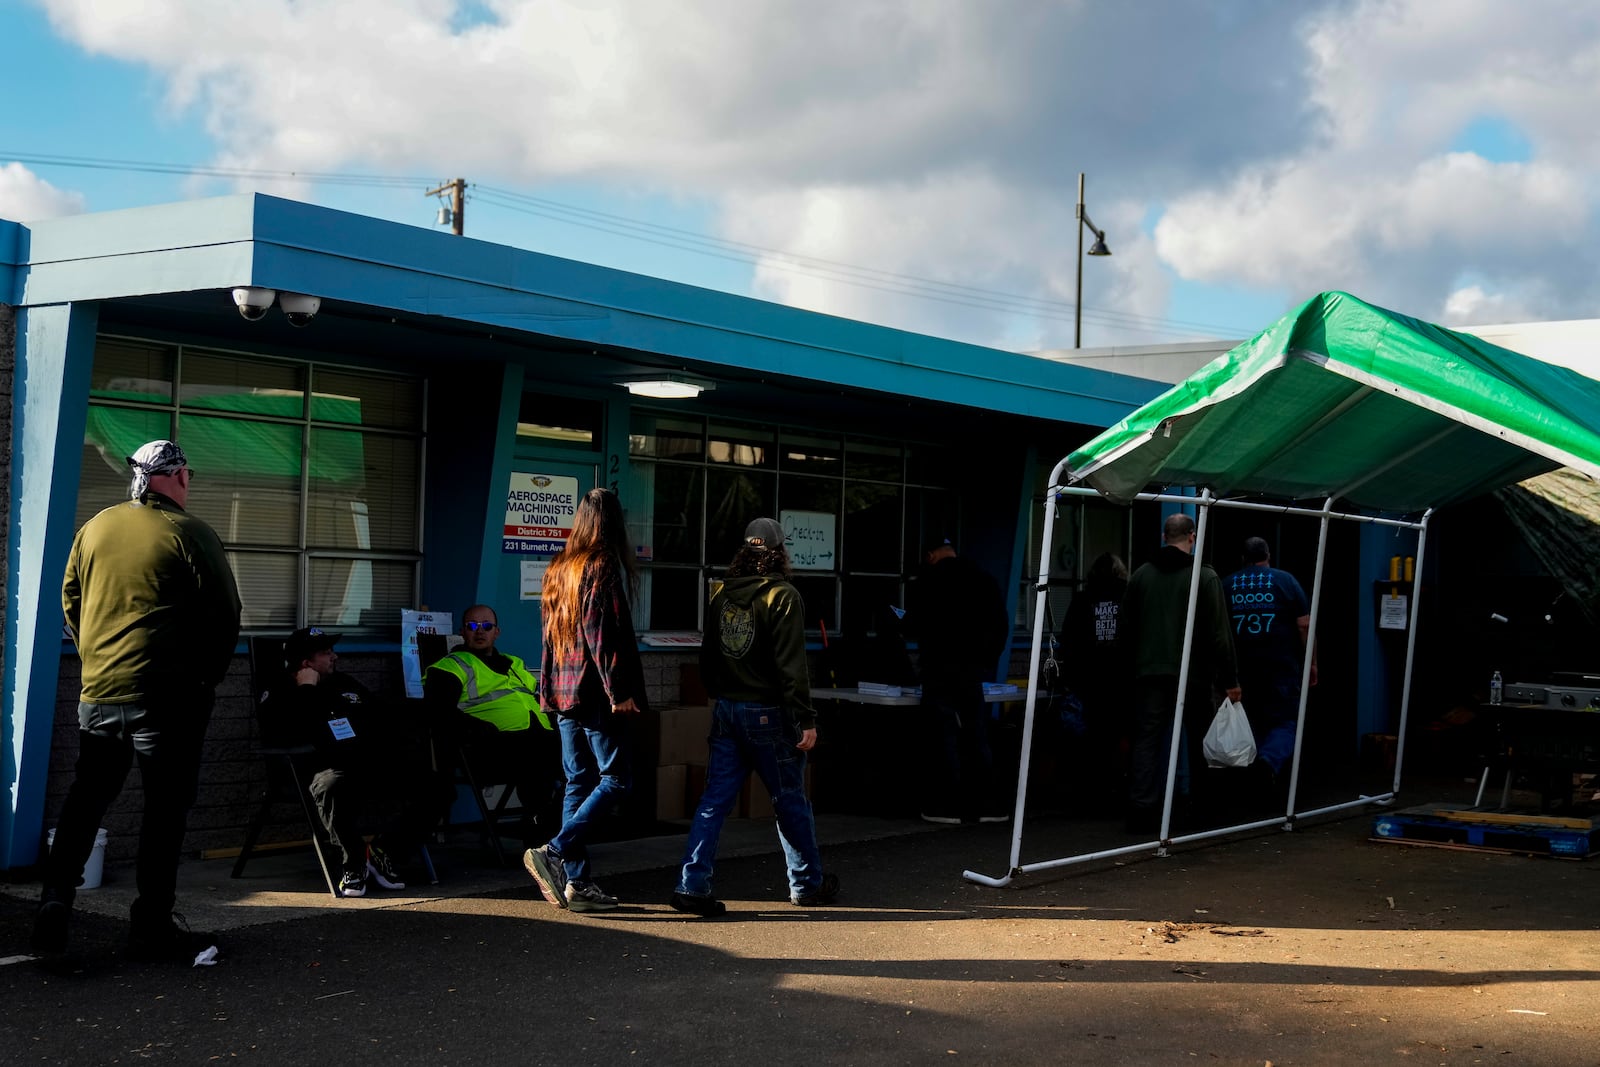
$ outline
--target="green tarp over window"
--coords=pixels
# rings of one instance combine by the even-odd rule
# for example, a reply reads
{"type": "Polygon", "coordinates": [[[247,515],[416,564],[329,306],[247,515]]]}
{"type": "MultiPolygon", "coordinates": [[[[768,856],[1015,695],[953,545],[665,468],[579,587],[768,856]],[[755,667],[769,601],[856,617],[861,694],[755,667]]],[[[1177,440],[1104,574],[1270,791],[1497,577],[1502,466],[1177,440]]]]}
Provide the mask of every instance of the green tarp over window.
{"type": "Polygon", "coordinates": [[[1477,339],[1370,305],[1343,292],[1322,293],[1100,434],[1068,458],[1068,483],[1092,486],[1113,499],[1126,500],[1149,487],[1197,486],[1224,496],[1262,495],[1319,502],[1331,495],[1354,507],[1409,513],[1470,498],[1563,466],[1600,480],[1600,382],[1477,339]]]}

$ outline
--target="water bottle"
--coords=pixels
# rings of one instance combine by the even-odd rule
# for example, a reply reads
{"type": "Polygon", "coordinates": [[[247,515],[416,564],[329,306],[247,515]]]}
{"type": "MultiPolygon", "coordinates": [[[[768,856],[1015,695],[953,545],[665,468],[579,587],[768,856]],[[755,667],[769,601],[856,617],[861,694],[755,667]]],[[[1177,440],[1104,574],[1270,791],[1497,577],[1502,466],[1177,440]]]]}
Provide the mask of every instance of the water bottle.
{"type": "Polygon", "coordinates": [[[1493,674],[1490,682],[1489,701],[1490,705],[1500,705],[1502,702],[1503,688],[1502,675],[1497,669],[1493,674]]]}

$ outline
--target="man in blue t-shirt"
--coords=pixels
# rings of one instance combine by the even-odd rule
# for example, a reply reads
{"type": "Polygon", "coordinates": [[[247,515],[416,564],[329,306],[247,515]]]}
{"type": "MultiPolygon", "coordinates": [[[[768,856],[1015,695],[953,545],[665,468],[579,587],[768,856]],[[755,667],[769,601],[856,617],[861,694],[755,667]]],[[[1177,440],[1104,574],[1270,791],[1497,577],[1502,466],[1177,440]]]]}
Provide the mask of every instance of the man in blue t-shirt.
{"type": "MultiPolygon", "coordinates": [[[[1309,603],[1299,582],[1288,572],[1271,566],[1269,547],[1264,539],[1252,536],[1245,541],[1241,555],[1245,566],[1226,580],[1224,590],[1233,627],[1241,687],[1257,744],[1259,763],[1266,765],[1275,780],[1292,757],[1300,698],[1303,660],[1310,623],[1309,603]]],[[[1314,650],[1309,683],[1316,685],[1317,676],[1314,650]]]]}

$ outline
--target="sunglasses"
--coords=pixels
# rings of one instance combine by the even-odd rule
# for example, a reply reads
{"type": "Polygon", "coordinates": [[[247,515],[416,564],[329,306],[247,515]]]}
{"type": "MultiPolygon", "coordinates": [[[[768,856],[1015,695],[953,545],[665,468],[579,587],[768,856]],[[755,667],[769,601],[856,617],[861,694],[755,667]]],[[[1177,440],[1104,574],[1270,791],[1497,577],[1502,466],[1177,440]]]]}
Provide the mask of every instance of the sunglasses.
{"type": "Polygon", "coordinates": [[[467,629],[472,632],[487,631],[497,629],[497,624],[493,622],[468,621],[464,624],[467,629]]]}

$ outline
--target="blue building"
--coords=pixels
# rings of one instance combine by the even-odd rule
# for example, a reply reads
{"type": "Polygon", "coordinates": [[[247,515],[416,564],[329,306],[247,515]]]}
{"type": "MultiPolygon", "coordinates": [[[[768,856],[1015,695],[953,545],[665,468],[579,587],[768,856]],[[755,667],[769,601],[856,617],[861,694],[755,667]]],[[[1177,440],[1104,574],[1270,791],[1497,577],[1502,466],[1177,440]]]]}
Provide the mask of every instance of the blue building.
{"type": "MultiPolygon", "coordinates": [[[[1016,593],[1036,580],[1037,494],[1056,459],[1161,391],[1155,382],[855,322],[257,194],[28,223],[0,221],[0,344],[6,521],[3,745],[0,868],[31,864],[66,781],[75,715],[77,659],[61,628],[60,582],[75,528],[126,494],[125,456],[149,438],[178,439],[197,472],[189,505],[221,534],[240,584],[246,633],[278,633],[313,624],[346,633],[340,650],[397,669],[399,611],[422,606],[456,612],[480,600],[498,606],[507,646],[536,659],[541,565],[559,544],[564,493],[607,484],[621,494],[645,574],[637,613],[658,702],[677,700],[682,643],[700,628],[706,579],[728,560],[749,517],[780,514],[807,535],[797,578],[817,635],[859,641],[902,590],[928,534],[950,534],[1016,593]]],[[[243,649],[219,696],[190,846],[233,842],[250,809],[248,669],[243,649]]],[[[1125,542],[1127,519],[1110,510],[1072,525],[1057,577],[1075,577],[1083,555],[1125,542]]]]}

